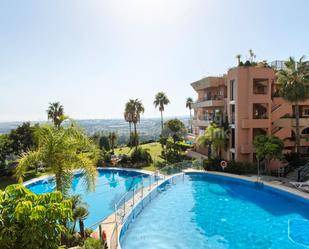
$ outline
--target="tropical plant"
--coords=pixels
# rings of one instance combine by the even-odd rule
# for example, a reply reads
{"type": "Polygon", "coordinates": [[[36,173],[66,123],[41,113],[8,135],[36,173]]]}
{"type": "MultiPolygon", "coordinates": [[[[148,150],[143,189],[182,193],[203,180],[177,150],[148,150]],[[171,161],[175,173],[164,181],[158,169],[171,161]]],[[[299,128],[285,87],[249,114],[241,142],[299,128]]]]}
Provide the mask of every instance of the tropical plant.
{"type": "Polygon", "coordinates": [[[84,238],[85,236],[84,220],[86,219],[89,214],[88,207],[86,203],[82,202],[81,197],[82,196],[77,195],[70,197],[72,204],[72,209],[73,213],[72,218],[73,216],[73,221],[72,232],[76,231],[75,230],[76,225],[77,221],[79,223],[80,233],[81,237],[84,238]]]}
{"type": "Polygon", "coordinates": [[[99,145],[100,149],[104,149],[105,151],[109,151],[111,148],[110,140],[108,136],[104,136],[104,135],[100,137],[99,140],[99,145]]]}
{"type": "Polygon", "coordinates": [[[193,132],[192,121],[192,117],[191,108],[192,110],[193,99],[190,97],[188,97],[186,101],[186,108],[189,108],[190,116],[190,130],[191,134],[193,132]]]}
{"type": "Polygon", "coordinates": [[[67,222],[72,220],[72,204],[70,200],[64,200],[61,193],[57,191],[50,193],[37,195],[21,185],[17,184],[15,185],[9,185],[4,191],[0,191],[0,248],[5,249],[17,248],[30,249],[39,249],[43,248],[50,249],[57,249],[61,244],[61,234],[65,233],[67,230],[64,224],[67,222]]]}
{"type": "Polygon", "coordinates": [[[285,62],[285,68],[278,71],[277,75],[278,79],[277,78],[277,83],[279,87],[279,92],[280,96],[294,105],[295,117],[295,142],[296,152],[299,153],[300,151],[300,127],[299,122],[300,118],[299,107],[299,103],[309,98],[309,62],[304,60],[305,56],[302,56],[297,63],[291,56],[288,61],[285,62]]]}
{"type": "Polygon", "coordinates": [[[125,105],[124,117],[125,121],[129,123],[129,142],[131,148],[132,140],[132,126],[133,118],[135,111],[134,105],[135,101],[132,99],[130,99],[125,105]]]}
{"type": "Polygon", "coordinates": [[[96,170],[96,162],[99,154],[98,151],[84,132],[77,127],[73,125],[67,128],[62,128],[64,127],[56,128],[48,125],[44,125],[37,129],[35,133],[38,141],[38,147],[36,150],[32,150],[22,154],[19,160],[15,175],[21,183],[26,173],[27,168],[34,164],[41,163],[44,167],[48,167],[55,175],[56,181],[56,188],[64,194],[66,194],[71,185],[74,169],[80,169],[82,172],[87,185],[88,190],[94,189],[97,171],[96,170]]]}
{"type": "Polygon", "coordinates": [[[256,58],[256,56],[251,48],[250,50],[249,48],[250,62],[253,63],[255,58],[256,58]]]}
{"type": "Polygon", "coordinates": [[[110,132],[108,136],[109,141],[111,146],[112,152],[113,153],[114,153],[114,149],[117,138],[117,134],[114,132],[110,132]]]}
{"type": "Polygon", "coordinates": [[[155,108],[159,107],[159,109],[161,116],[161,133],[163,129],[163,116],[164,106],[170,103],[169,99],[168,98],[164,92],[159,92],[155,95],[155,99],[153,103],[155,107],[155,108]]]}
{"type": "Polygon", "coordinates": [[[270,169],[269,166],[271,161],[276,159],[280,159],[283,157],[282,152],[284,145],[282,141],[282,140],[275,136],[259,135],[255,137],[253,144],[255,148],[256,158],[257,156],[258,161],[263,160],[264,160],[265,164],[266,171],[270,173],[270,169]]]}
{"type": "Polygon", "coordinates": [[[131,156],[130,154],[131,162],[134,164],[142,164],[147,165],[153,162],[151,155],[149,152],[149,149],[144,148],[140,147],[138,147],[138,148],[132,151],[131,156]]]}
{"type": "MultiPolygon", "coordinates": [[[[130,99],[127,103],[125,109],[126,111],[127,109],[129,114],[130,112],[130,118],[132,121],[134,128],[134,140],[135,149],[137,149],[138,143],[137,123],[140,122],[140,115],[145,111],[144,107],[142,103],[139,99],[130,99]]],[[[129,136],[132,137],[132,135],[129,136]]]]}
{"type": "Polygon", "coordinates": [[[59,103],[61,102],[53,102],[55,103],[50,103],[48,109],[47,108],[48,120],[52,121],[55,127],[59,128],[61,126],[62,122],[69,118],[67,117],[69,116],[64,115],[64,107],[59,103]]]}
{"type": "Polygon", "coordinates": [[[84,243],[83,249],[84,248],[85,249],[104,249],[108,247],[104,246],[103,246],[101,241],[93,238],[87,238],[84,243]]]}
{"type": "Polygon", "coordinates": [[[213,148],[216,152],[216,156],[221,157],[221,150],[222,148],[225,144],[227,137],[226,138],[226,133],[223,128],[219,127],[213,122],[206,128],[204,133],[198,137],[197,143],[201,146],[209,148],[208,149],[208,157],[209,159],[212,155],[212,150],[213,148]]]}

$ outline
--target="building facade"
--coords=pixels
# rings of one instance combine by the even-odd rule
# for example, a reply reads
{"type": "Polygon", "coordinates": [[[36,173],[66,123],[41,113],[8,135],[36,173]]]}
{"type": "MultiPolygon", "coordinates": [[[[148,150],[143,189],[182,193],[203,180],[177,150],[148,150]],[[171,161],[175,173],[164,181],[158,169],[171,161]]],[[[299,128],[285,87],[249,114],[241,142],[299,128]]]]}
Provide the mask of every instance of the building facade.
{"type": "MultiPolygon", "coordinates": [[[[226,75],[218,77],[207,77],[195,82],[191,83],[198,96],[197,101],[193,104],[194,114],[193,124],[196,137],[203,133],[209,124],[214,121],[218,114],[226,116],[229,124],[229,139],[227,148],[223,149],[221,154],[226,160],[249,161],[251,162],[255,160],[253,141],[256,136],[262,134],[274,135],[280,138],[284,143],[286,152],[294,150],[295,140],[295,122],[293,105],[279,97],[276,85],[276,69],[268,67],[248,66],[241,66],[229,69],[226,75]]],[[[309,99],[307,101],[300,103],[300,115],[301,149],[303,153],[308,154],[309,138],[309,99]]],[[[196,151],[202,154],[206,154],[208,149],[197,146],[196,151]]]]}

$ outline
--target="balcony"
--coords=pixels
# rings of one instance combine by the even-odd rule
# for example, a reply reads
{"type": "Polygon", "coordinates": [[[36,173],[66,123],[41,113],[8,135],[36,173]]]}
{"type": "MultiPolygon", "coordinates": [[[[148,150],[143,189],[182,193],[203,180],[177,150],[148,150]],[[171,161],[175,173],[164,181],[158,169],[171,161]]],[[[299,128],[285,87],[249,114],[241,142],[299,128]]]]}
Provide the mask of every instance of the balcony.
{"type": "Polygon", "coordinates": [[[194,103],[193,103],[192,107],[195,108],[212,107],[223,107],[224,105],[224,97],[222,96],[217,96],[209,97],[205,96],[203,99],[199,100],[198,100],[194,103]]]}
{"type": "Polygon", "coordinates": [[[192,83],[191,82],[191,86],[197,91],[205,89],[212,87],[218,87],[224,85],[225,85],[225,77],[207,77],[192,83]]]}

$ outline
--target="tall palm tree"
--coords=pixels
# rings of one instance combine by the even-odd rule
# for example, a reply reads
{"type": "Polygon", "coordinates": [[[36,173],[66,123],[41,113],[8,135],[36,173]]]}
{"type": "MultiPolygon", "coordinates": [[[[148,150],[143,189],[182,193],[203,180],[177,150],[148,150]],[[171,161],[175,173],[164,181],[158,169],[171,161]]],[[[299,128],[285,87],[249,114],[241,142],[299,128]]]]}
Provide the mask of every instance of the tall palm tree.
{"type": "Polygon", "coordinates": [[[132,125],[134,113],[134,101],[135,100],[131,99],[126,103],[125,107],[124,116],[125,121],[129,123],[129,142],[131,148],[132,140],[132,125]]]}
{"type": "Polygon", "coordinates": [[[48,120],[52,120],[52,123],[53,121],[55,127],[59,128],[61,124],[64,120],[68,119],[68,116],[65,116],[64,113],[64,107],[59,103],[61,102],[53,102],[55,103],[50,103],[48,108],[47,110],[48,120]]]}
{"type": "Polygon", "coordinates": [[[43,126],[40,126],[35,132],[38,142],[38,146],[36,150],[29,151],[21,155],[18,165],[16,169],[15,177],[18,178],[19,182],[22,182],[27,169],[31,166],[40,163],[51,170],[51,172],[55,174],[56,184],[56,189],[60,191],[65,195],[67,194],[72,182],[74,169],[79,169],[82,171],[88,190],[93,190],[95,186],[95,181],[97,173],[96,168],[96,162],[99,154],[98,150],[83,131],[77,127],[73,125],[67,128],[58,128],[47,125],[43,126]]]}
{"type": "Polygon", "coordinates": [[[114,132],[110,132],[108,136],[108,140],[109,139],[112,150],[112,153],[114,153],[114,149],[117,137],[117,134],[114,132]]]}
{"type": "Polygon", "coordinates": [[[158,106],[159,108],[159,110],[161,114],[161,133],[163,129],[163,116],[164,106],[170,103],[169,99],[168,98],[164,92],[159,92],[155,95],[155,99],[153,103],[157,109],[158,106]]]}
{"type": "Polygon", "coordinates": [[[193,132],[192,121],[192,115],[191,111],[193,102],[193,99],[190,97],[188,97],[186,101],[186,108],[189,108],[190,114],[190,122],[191,128],[190,126],[191,132],[191,133],[193,132]]]}
{"type": "Polygon", "coordinates": [[[145,111],[144,107],[142,103],[139,99],[130,99],[127,103],[125,107],[125,113],[128,113],[128,116],[130,116],[130,119],[133,124],[134,130],[134,135],[133,133],[134,139],[133,139],[134,141],[135,149],[137,149],[138,143],[137,124],[139,121],[140,123],[140,115],[145,111]]]}
{"type": "Polygon", "coordinates": [[[302,56],[297,63],[291,56],[288,61],[285,62],[285,68],[278,71],[277,76],[278,77],[277,82],[279,86],[279,92],[280,96],[294,105],[295,117],[295,142],[296,152],[299,153],[300,151],[300,132],[299,121],[300,117],[299,110],[299,103],[309,98],[309,62],[304,60],[306,57],[302,56]]]}

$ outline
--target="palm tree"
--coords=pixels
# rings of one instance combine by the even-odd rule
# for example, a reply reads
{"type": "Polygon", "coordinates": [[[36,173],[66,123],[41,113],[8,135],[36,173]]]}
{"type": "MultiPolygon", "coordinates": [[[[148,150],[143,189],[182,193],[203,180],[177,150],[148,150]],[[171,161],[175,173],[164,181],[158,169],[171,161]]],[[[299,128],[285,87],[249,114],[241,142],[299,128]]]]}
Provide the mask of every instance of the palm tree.
{"type": "Polygon", "coordinates": [[[130,109],[132,116],[132,121],[134,128],[134,139],[135,149],[137,149],[138,143],[137,125],[138,122],[140,122],[140,115],[145,111],[144,107],[142,103],[139,99],[130,99],[129,102],[131,106],[130,109]]]}
{"type": "Polygon", "coordinates": [[[256,57],[256,56],[251,48],[250,50],[249,48],[250,62],[252,63],[256,57]]]}
{"type": "Polygon", "coordinates": [[[56,184],[56,189],[60,191],[65,195],[68,191],[70,189],[73,177],[73,169],[81,169],[88,190],[93,190],[95,186],[95,181],[97,173],[96,168],[96,162],[99,154],[98,150],[95,146],[82,130],[73,125],[67,128],[56,128],[49,125],[44,126],[40,126],[35,132],[38,142],[38,146],[36,150],[31,150],[21,155],[16,171],[15,176],[21,183],[25,176],[26,170],[31,166],[40,163],[51,170],[51,172],[55,174],[56,184]]]}
{"type": "Polygon", "coordinates": [[[305,56],[302,56],[297,63],[291,56],[288,61],[285,62],[285,68],[278,71],[277,76],[278,77],[277,82],[279,86],[279,92],[280,96],[294,105],[295,117],[295,142],[296,152],[299,153],[300,151],[300,132],[299,121],[300,117],[299,110],[299,103],[309,98],[309,66],[308,61],[304,61],[305,56]]]}
{"type": "Polygon", "coordinates": [[[83,203],[80,195],[75,195],[70,198],[72,204],[73,222],[72,232],[74,233],[75,231],[76,223],[79,222],[80,234],[83,239],[85,236],[84,220],[86,219],[89,214],[88,207],[86,203],[84,201],[83,203]]]}
{"type": "Polygon", "coordinates": [[[59,128],[61,124],[64,120],[68,119],[68,116],[65,116],[64,113],[64,109],[62,105],[58,102],[53,102],[55,103],[50,103],[48,108],[47,111],[48,116],[48,120],[52,120],[52,123],[53,121],[55,127],[59,128]]]}
{"type": "Polygon", "coordinates": [[[161,114],[161,133],[163,129],[163,116],[164,106],[170,103],[169,99],[168,98],[164,92],[159,92],[155,95],[155,99],[153,103],[157,109],[158,106],[159,108],[159,110],[161,114]]]}
{"type": "Polygon", "coordinates": [[[237,54],[236,57],[238,61],[238,67],[240,64],[241,54],[237,54]]]}
{"type": "Polygon", "coordinates": [[[135,100],[131,99],[126,103],[125,107],[124,116],[125,121],[129,123],[129,142],[131,148],[132,140],[132,125],[134,113],[134,101],[135,100]]]}
{"type": "Polygon", "coordinates": [[[114,153],[114,149],[116,140],[117,138],[117,134],[114,132],[110,132],[108,136],[108,140],[109,139],[112,150],[112,153],[114,153]]]}
{"type": "Polygon", "coordinates": [[[191,134],[193,132],[192,121],[192,115],[191,111],[193,102],[193,99],[190,97],[188,97],[186,101],[186,108],[189,108],[190,114],[190,122],[191,128],[190,126],[191,130],[191,134]]]}
{"type": "Polygon", "coordinates": [[[208,149],[208,158],[210,158],[212,153],[212,148],[216,151],[216,155],[220,157],[221,157],[221,148],[225,145],[226,139],[225,133],[223,128],[217,127],[216,123],[212,123],[206,128],[205,133],[199,136],[197,141],[198,145],[209,148],[208,149]]]}

